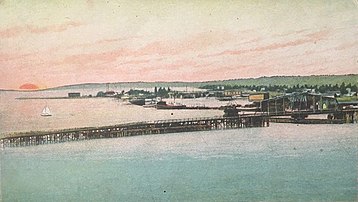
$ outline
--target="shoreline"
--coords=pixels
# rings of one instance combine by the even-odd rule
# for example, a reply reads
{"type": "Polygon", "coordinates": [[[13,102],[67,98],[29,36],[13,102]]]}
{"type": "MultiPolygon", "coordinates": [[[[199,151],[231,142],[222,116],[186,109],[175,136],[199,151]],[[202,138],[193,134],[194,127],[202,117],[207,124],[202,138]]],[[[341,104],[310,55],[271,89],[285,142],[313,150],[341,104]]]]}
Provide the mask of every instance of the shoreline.
{"type": "Polygon", "coordinates": [[[19,97],[14,99],[24,100],[39,99],[85,99],[100,98],[116,98],[114,97],[98,97],[95,96],[91,97],[19,97]]]}

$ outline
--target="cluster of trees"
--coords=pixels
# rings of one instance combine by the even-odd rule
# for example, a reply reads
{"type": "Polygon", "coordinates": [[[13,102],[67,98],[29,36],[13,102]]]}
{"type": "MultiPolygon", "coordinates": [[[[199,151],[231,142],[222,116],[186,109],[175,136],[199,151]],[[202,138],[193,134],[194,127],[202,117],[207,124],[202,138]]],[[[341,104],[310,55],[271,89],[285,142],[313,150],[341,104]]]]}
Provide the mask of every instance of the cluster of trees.
{"type": "MultiPolygon", "coordinates": [[[[160,87],[159,88],[155,87],[154,89],[154,93],[149,91],[138,89],[130,89],[130,90],[126,92],[123,89],[120,93],[116,92],[115,91],[115,96],[119,97],[122,95],[127,94],[131,96],[143,97],[148,98],[152,98],[159,97],[168,98],[169,96],[169,92],[171,92],[171,90],[170,88],[160,87]]],[[[99,91],[96,96],[99,97],[105,97],[107,92],[99,91]]]]}
{"type": "Polygon", "coordinates": [[[163,88],[161,87],[157,88],[156,86],[154,89],[154,93],[156,97],[161,97],[165,98],[169,97],[169,92],[171,92],[171,90],[168,86],[167,90],[164,86],[163,88]]]}
{"type": "Polygon", "coordinates": [[[357,92],[358,88],[356,84],[346,84],[343,82],[339,85],[337,84],[333,85],[329,84],[323,85],[308,85],[306,84],[302,85],[298,84],[293,86],[283,85],[229,85],[206,85],[200,88],[206,89],[217,90],[242,89],[240,90],[262,91],[268,91],[285,92],[287,93],[298,92],[302,91],[306,89],[313,89],[316,91],[314,92],[325,93],[331,91],[338,91],[342,94],[347,94],[349,89],[353,92],[357,92]]]}
{"type": "Polygon", "coordinates": [[[140,95],[150,95],[151,93],[151,92],[143,90],[130,89],[127,93],[126,91],[126,94],[131,95],[137,96],[140,95]]]}

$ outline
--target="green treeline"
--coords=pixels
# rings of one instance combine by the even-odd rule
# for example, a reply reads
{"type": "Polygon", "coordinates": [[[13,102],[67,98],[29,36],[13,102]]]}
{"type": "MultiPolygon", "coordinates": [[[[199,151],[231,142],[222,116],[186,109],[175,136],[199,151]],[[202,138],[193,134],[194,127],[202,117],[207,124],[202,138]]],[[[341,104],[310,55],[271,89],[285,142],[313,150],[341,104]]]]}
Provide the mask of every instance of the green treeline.
{"type": "Polygon", "coordinates": [[[237,89],[243,90],[258,91],[267,91],[284,92],[288,93],[297,92],[303,91],[309,89],[314,89],[315,92],[324,93],[335,91],[339,92],[342,94],[346,94],[352,92],[357,92],[358,88],[356,84],[354,84],[354,85],[350,83],[346,84],[347,83],[343,82],[339,85],[338,84],[332,85],[333,84],[316,85],[310,85],[306,84],[302,85],[299,84],[291,86],[285,85],[270,85],[272,84],[266,85],[205,85],[200,88],[214,90],[218,90],[226,89],[224,90],[237,89]]]}

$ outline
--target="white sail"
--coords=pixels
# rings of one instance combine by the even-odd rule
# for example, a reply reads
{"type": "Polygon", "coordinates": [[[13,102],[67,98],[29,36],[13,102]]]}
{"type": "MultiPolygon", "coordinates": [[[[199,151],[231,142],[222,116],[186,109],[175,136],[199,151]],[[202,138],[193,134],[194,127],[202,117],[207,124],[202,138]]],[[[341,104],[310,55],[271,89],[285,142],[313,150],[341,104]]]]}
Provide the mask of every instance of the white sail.
{"type": "Polygon", "coordinates": [[[51,116],[52,115],[50,110],[47,106],[43,108],[45,109],[42,110],[41,116],[51,116]]]}

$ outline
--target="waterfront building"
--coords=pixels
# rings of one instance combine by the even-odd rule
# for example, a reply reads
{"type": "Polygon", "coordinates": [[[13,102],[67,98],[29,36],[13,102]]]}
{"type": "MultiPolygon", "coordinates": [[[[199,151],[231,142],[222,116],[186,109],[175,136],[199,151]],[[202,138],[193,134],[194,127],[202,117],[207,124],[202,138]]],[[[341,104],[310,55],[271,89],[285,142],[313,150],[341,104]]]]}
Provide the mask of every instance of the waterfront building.
{"type": "Polygon", "coordinates": [[[70,92],[72,93],[68,93],[68,97],[72,98],[76,97],[80,97],[82,95],[78,92],[70,92]]]}

